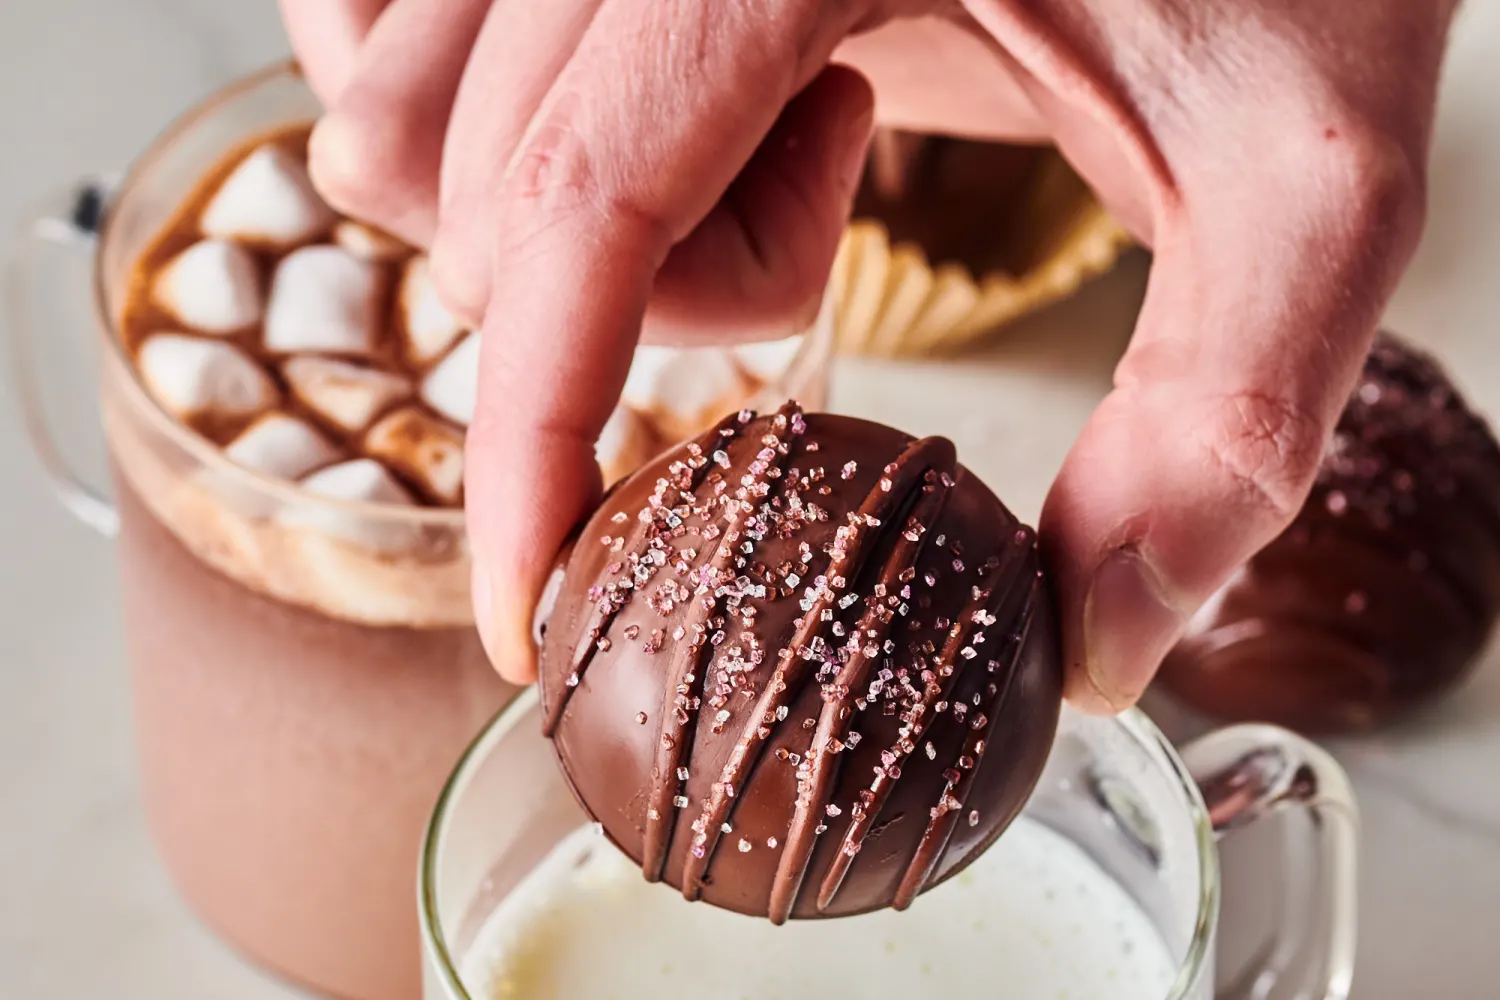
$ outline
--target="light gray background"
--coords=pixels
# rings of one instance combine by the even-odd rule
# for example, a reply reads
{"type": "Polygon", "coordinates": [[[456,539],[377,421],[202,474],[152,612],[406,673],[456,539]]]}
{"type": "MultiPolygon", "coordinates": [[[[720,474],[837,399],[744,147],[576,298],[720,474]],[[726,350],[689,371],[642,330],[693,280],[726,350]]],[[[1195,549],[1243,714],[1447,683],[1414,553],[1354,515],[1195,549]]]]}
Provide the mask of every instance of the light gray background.
{"type": "MultiPolygon", "coordinates": [[[[0,466],[7,490],[0,502],[0,920],[0,997],[10,1000],[110,997],[125,1000],[274,1000],[291,995],[226,954],[182,909],[154,860],[137,804],[111,545],[75,523],[53,503],[31,457],[13,404],[0,408],[0,466]]],[[[1334,747],[1356,780],[1366,817],[1361,956],[1354,995],[1361,1000],[1479,1000],[1500,990],[1500,665],[1493,654],[1465,690],[1429,716],[1396,732],[1334,747]]],[[[203,0],[2,0],[0,9],[0,231],[11,232],[29,202],[83,172],[121,168],[174,115],[229,80],[286,53],[273,3],[203,0]]],[[[1026,323],[977,359],[903,366],[851,362],[840,369],[835,401],[841,408],[957,439],[962,455],[1026,516],[1034,516],[1065,448],[1102,392],[1140,296],[1146,261],[1136,256],[1073,302],[1026,323]]],[[[1461,16],[1445,88],[1432,171],[1431,220],[1427,240],[1391,311],[1392,325],[1440,351],[1477,404],[1500,415],[1500,101],[1500,5],[1475,2],[1461,16]]],[[[82,320],[50,331],[53,358],[82,357],[88,331],[82,320]]],[[[86,380],[65,380],[70,430],[91,430],[86,380]]],[[[84,316],[82,283],[74,288],[73,314],[84,316]]]]}

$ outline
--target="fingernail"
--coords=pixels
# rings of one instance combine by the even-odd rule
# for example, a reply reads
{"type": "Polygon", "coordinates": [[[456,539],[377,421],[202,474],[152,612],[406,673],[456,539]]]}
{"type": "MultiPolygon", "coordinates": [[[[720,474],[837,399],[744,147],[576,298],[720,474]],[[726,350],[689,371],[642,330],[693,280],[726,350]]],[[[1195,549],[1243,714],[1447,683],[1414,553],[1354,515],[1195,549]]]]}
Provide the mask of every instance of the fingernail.
{"type": "Polygon", "coordinates": [[[517,609],[504,603],[514,594],[497,594],[488,568],[476,562],[471,573],[471,586],[476,624],[483,648],[491,663],[504,678],[514,683],[529,683],[534,677],[536,661],[536,645],[531,638],[529,616],[520,614],[517,609]]]}
{"type": "Polygon", "coordinates": [[[1098,696],[1116,710],[1122,710],[1138,700],[1160,662],[1176,640],[1185,620],[1172,606],[1162,580],[1137,550],[1123,547],[1112,552],[1097,569],[1090,585],[1084,608],[1084,651],[1089,682],[1098,696]]]}

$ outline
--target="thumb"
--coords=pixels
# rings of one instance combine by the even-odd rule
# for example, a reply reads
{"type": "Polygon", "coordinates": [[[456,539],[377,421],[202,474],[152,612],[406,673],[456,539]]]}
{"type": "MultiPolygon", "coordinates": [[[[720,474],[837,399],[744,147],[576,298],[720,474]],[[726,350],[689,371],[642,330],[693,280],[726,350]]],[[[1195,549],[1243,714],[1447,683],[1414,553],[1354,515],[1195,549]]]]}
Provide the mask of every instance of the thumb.
{"type": "Polygon", "coordinates": [[[1217,201],[1216,205],[1279,205],[1276,212],[1253,221],[1219,209],[1169,214],[1157,224],[1157,256],[1136,334],[1116,373],[1116,387],[1091,417],[1054,484],[1042,516],[1042,536],[1062,604],[1071,701],[1088,711],[1119,711],[1137,700],[1194,612],[1253,554],[1289,524],[1309,492],[1326,443],[1368,350],[1384,302],[1416,241],[1421,199],[1411,173],[1341,169],[1342,187],[1317,178],[1301,197],[1295,184],[1217,201]]]}

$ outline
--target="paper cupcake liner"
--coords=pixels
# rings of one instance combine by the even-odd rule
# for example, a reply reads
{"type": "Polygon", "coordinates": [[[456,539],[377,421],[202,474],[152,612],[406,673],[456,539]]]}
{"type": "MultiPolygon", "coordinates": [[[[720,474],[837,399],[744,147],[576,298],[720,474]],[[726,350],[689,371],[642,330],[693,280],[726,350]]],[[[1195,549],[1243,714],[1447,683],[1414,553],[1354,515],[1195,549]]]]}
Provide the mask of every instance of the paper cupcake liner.
{"type": "Polygon", "coordinates": [[[874,219],[855,219],[845,231],[831,277],[836,305],[835,325],[838,351],[843,354],[894,357],[958,351],[1016,319],[1071,296],[1087,280],[1111,269],[1132,240],[1059,157],[1055,155],[1014,221],[1035,239],[1035,263],[1020,274],[992,272],[976,276],[958,262],[932,262],[917,244],[893,243],[885,226],[874,219]]]}

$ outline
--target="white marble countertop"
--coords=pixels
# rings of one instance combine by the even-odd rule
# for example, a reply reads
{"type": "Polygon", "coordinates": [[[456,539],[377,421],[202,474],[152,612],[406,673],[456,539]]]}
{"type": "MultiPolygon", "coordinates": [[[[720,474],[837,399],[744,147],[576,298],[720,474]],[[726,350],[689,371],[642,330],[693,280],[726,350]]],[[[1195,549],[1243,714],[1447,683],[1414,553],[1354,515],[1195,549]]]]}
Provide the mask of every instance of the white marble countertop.
{"type": "MultiPolygon", "coordinates": [[[[0,997],[10,1000],[116,997],[122,1000],[277,1000],[291,995],[233,958],[187,915],[155,862],[137,804],[112,551],[54,504],[30,456],[14,406],[0,404],[0,464],[7,490],[0,502],[0,838],[0,997]]],[[[1360,1000],[1474,1000],[1495,994],[1500,967],[1500,654],[1497,649],[1464,690],[1419,721],[1378,737],[1335,744],[1334,750],[1353,776],[1365,814],[1360,958],[1354,994],[1360,1000]]],[[[273,4],[189,0],[8,0],[0,8],[0,231],[10,232],[28,201],[82,173],[121,166],[178,112],[227,81],[286,53],[273,4]]],[[[839,372],[836,404],[917,431],[954,436],[962,454],[1026,516],[1033,516],[1068,444],[1108,382],[1110,362],[1125,341],[1147,264],[1135,255],[1073,302],[1026,322],[976,358],[908,367],[850,362],[839,372]]],[[[1441,352],[1477,404],[1500,415],[1500,279],[1500,61],[1500,5],[1475,2],[1460,17],[1436,138],[1429,235],[1391,311],[1392,326],[1441,352]]]]}

